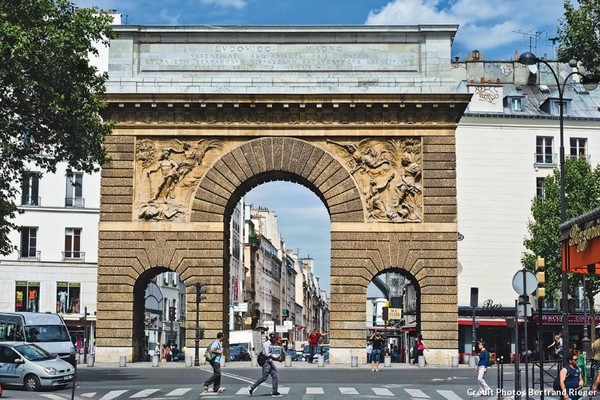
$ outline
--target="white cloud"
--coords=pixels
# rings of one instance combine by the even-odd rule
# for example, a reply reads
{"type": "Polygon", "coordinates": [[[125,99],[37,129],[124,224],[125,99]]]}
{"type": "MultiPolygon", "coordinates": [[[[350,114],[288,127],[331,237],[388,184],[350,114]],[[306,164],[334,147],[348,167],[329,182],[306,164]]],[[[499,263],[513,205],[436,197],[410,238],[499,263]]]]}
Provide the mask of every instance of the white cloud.
{"type": "Polygon", "coordinates": [[[555,36],[558,20],[563,17],[563,5],[562,0],[510,0],[499,1],[494,0],[392,0],[385,7],[370,12],[365,24],[389,25],[436,24],[459,24],[459,30],[455,39],[455,46],[467,51],[476,49],[482,51],[485,58],[485,51],[501,52],[504,59],[508,49],[521,50],[529,43],[529,38],[539,32],[538,43],[541,48],[547,37],[555,36]]]}
{"type": "Polygon", "coordinates": [[[247,5],[246,0],[202,0],[202,3],[206,5],[212,5],[225,8],[230,7],[237,9],[242,9],[247,5]]]}

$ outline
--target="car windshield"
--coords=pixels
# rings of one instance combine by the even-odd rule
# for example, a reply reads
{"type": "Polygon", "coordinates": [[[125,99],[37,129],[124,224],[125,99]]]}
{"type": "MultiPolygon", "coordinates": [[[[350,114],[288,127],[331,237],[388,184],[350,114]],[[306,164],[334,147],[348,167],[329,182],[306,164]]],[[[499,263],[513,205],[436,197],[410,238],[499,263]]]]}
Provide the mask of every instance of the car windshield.
{"type": "Polygon", "coordinates": [[[56,358],[45,350],[33,344],[23,344],[15,346],[15,350],[28,360],[31,361],[40,361],[53,359],[56,358]]]}
{"type": "Polygon", "coordinates": [[[63,325],[30,325],[25,327],[26,341],[31,342],[61,342],[69,340],[69,336],[66,327],[63,325]]]}
{"type": "Polygon", "coordinates": [[[231,348],[229,350],[231,355],[237,355],[241,353],[241,347],[237,346],[233,347],[229,347],[231,348]]]}

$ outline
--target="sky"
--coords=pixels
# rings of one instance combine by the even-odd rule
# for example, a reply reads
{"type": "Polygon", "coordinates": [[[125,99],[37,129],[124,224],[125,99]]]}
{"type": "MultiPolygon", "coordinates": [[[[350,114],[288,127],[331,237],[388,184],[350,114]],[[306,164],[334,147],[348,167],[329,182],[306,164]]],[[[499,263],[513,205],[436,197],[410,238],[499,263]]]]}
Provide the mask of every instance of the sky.
{"type": "MultiPolygon", "coordinates": [[[[515,58],[515,52],[533,51],[536,55],[552,59],[555,53],[550,39],[556,37],[556,30],[564,13],[563,0],[197,0],[75,0],[77,7],[97,7],[101,9],[115,9],[122,17],[122,23],[130,25],[377,25],[450,24],[460,25],[450,55],[463,60],[474,50],[480,51],[484,60],[509,60],[515,58]]],[[[311,192],[300,185],[279,182],[262,185],[246,195],[246,203],[269,208],[277,213],[281,232],[287,247],[298,250],[301,257],[312,257],[315,261],[315,274],[319,276],[322,287],[329,293],[330,250],[329,216],[322,202],[311,192]]],[[[369,295],[377,295],[370,287],[369,295]]]]}
{"type": "Polygon", "coordinates": [[[94,6],[103,9],[116,9],[122,16],[122,23],[132,25],[365,25],[458,24],[459,28],[450,56],[464,60],[473,49],[480,51],[485,60],[506,60],[514,58],[515,52],[533,51],[538,56],[555,57],[551,39],[556,37],[556,29],[564,13],[563,0],[160,0],[74,0],[75,5],[79,7],[94,6]]]}

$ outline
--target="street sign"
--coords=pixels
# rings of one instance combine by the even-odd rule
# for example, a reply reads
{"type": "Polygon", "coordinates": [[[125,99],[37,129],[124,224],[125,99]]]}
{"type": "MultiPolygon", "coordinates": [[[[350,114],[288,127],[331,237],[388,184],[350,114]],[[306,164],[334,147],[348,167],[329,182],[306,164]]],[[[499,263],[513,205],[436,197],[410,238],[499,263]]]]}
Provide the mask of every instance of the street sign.
{"type": "Polygon", "coordinates": [[[238,303],[233,305],[233,311],[236,312],[247,312],[248,310],[248,303],[244,302],[245,303],[238,303]]]}
{"type": "Polygon", "coordinates": [[[286,329],[287,330],[291,330],[293,326],[293,322],[290,320],[285,320],[287,321],[283,321],[283,325],[286,329]]]}
{"type": "Polygon", "coordinates": [[[288,331],[284,325],[277,325],[276,328],[276,332],[280,333],[284,333],[288,331]]]}
{"type": "Polygon", "coordinates": [[[528,295],[532,293],[537,289],[538,281],[536,276],[530,271],[522,269],[518,271],[514,276],[512,281],[512,285],[517,294],[522,295],[528,295]]]}
{"type": "Polygon", "coordinates": [[[400,308],[389,308],[388,310],[388,314],[389,320],[401,320],[402,318],[402,309],[400,308]]]}

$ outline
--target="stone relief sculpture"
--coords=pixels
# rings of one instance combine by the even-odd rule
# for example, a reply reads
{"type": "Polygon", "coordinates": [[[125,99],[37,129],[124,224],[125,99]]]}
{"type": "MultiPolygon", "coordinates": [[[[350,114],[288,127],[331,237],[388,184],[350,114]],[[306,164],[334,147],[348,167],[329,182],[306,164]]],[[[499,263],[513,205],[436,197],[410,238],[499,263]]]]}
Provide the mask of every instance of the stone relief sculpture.
{"type": "Polygon", "coordinates": [[[369,138],[361,140],[358,144],[350,143],[342,143],[327,139],[328,143],[334,145],[339,155],[346,160],[349,169],[363,189],[367,219],[373,221],[400,222],[422,222],[422,199],[421,170],[422,156],[420,139],[409,138],[403,139],[377,140],[369,138]]]}
{"type": "Polygon", "coordinates": [[[213,139],[202,139],[194,143],[186,142],[175,139],[167,146],[162,146],[151,139],[143,139],[138,142],[136,153],[136,163],[142,172],[138,174],[138,184],[143,189],[137,192],[141,193],[139,200],[141,204],[138,208],[138,218],[142,220],[167,220],[176,221],[183,220],[187,211],[190,198],[193,194],[193,189],[201,175],[197,171],[208,151],[222,146],[221,142],[213,139]]]}

